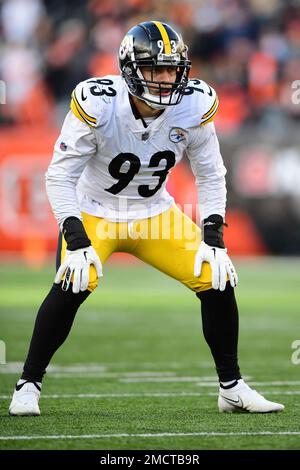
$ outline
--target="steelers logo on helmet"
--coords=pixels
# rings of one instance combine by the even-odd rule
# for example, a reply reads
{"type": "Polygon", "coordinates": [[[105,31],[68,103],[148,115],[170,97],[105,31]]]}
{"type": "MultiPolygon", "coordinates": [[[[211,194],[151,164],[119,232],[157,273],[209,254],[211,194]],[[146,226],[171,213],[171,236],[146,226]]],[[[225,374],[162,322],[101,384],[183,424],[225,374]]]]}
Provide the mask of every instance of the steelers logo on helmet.
{"type": "Polygon", "coordinates": [[[119,52],[119,56],[120,60],[124,60],[126,56],[132,53],[133,51],[133,36],[129,34],[127,34],[122,41],[120,45],[119,52]]]}
{"type": "Polygon", "coordinates": [[[188,48],[184,43],[180,35],[170,26],[165,23],[157,21],[151,21],[138,24],[130,29],[123,39],[119,51],[119,63],[121,74],[124,79],[129,92],[133,95],[144,101],[150,106],[157,109],[162,109],[169,106],[178,104],[181,100],[188,82],[188,77],[191,64],[188,59],[187,52],[188,48]],[[162,67],[166,67],[169,69],[174,69],[174,82],[156,81],[154,71],[162,67]],[[151,72],[151,79],[145,78],[143,70],[146,66],[151,72]]]}

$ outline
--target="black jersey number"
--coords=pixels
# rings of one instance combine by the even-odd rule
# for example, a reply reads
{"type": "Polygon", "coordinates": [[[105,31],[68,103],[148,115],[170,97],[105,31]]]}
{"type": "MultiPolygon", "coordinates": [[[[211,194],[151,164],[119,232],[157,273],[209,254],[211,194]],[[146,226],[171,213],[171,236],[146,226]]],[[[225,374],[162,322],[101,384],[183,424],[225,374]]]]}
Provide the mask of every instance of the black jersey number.
{"type": "MultiPolygon", "coordinates": [[[[131,182],[135,175],[139,172],[141,165],[140,158],[131,153],[119,153],[110,163],[108,167],[109,173],[113,178],[118,180],[118,182],[104,190],[116,195],[124,189],[131,182]]],[[[155,170],[152,175],[160,177],[157,184],[154,188],[150,189],[149,185],[142,185],[138,186],[138,194],[143,197],[148,197],[152,196],[160,189],[166,178],[170,169],[175,165],[176,161],[174,152],[170,151],[160,151],[151,156],[148,167],[158,167],[161,161],[165,160],[165,166],[163,169],[155,170]]]]}
{"type": "Polygon", "coordinates": [[[113,194],[117,194],[123,190],[131,182],[134,177],[139,171],[141,165],[140,160],[137,156],[131,153],[119,153],[110,163],[108,167],[109,172],[112,177],[119,181],[113,185],[109,188],[104,190],[113,194]]]}
{"type": "Polygon", "coordinates": [[[96,85],[92,86],[90,89],[91,94],[95,96],[104,96],[102,95],[111,96],[116,96],[116,90],[108,85],[113,85],[113,81],[109,79],[97,79],[95,80],[90,80],[86,83],[96,83],[96,85]],[[102,87],[97,86],[102,84],[102,87]]]}
{"type": "MultiPolygon", "coordinates": [[[[204,89],[198,86],[201,84],[201,81],[197,79],[193,79],[189,81],[192,82],[194,86],[189,86],[185,88],[184,87],[183,94],[186,95],[190,95],[194,93],[195,92],[205,93],[204,89]]],[[[209,89],[209,91],[207,92],[209,96],[212,96],[212,91],[211,87],[207,84],[206,84],[209,89]]]]}

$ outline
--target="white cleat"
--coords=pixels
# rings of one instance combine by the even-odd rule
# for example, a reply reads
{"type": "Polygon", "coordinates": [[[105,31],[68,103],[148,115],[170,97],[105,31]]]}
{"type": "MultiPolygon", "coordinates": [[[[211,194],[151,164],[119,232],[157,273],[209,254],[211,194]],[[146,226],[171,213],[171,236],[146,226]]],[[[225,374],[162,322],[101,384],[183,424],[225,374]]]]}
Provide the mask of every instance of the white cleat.
{"type": "Polygon", "coordinates": [[[38,403],[40,398],[41,384],[40,382],[28,382],[22,379],[18,381],[15,389],[9,409],[9,414],[13,416],[40,416],[40,411],[38,403]]]}
{"type": "Polygon", "coordinates": [[[251,389],[242,379],[239,379],[237,385],[229,389],[224,389],[220,387],[219,391],[218,406],[220,412],[230,412],[228,413],[237,412],[266,413],[284,411],[284,405],[267,400],[255,390],[251,389]]]}

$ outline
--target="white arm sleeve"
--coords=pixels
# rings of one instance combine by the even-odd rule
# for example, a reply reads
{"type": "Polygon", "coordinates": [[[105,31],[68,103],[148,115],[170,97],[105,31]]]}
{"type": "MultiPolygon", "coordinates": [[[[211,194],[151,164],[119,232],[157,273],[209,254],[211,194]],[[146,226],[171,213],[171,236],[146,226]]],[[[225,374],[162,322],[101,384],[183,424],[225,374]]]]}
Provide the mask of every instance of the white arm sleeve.
{"type": "Polygon", "coordinates": [[[71,216],[75,216],[81,220],[81,215],[76,194],[76,188],[77,182],[84,169],[87,162],[96,152],[96,139],[93,131],[87,124],[82,122],[70,111],[69,111],[64,122],[60,135],[55,144],[53,157],[46,173],[46,189],[49,201],[58,223],[61,228],[65,219],[71,216]]]}
{"type": "Polygon", "coordinates": [[[213,214],[218,214],[225,218],[226,202],[226,186],[225,177],[226,171],[220,151],[219,144],[215,129],[214,123],[211,122],[203,126],[200,126],[190,129],[190,135],[189,144],[186,151],[191,164],[192,170],[195,176],[198,195],[198,199],[201,221],[213,214]]]}

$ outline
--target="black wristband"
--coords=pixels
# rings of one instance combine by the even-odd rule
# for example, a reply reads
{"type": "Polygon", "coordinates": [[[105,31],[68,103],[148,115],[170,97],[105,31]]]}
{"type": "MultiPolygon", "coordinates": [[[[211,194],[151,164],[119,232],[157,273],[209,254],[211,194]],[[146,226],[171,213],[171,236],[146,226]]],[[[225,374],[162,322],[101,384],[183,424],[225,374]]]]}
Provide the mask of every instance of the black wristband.
{"type": "Polygon", "coordinates": [[[66,219],[63,224],[63,228],[62,232],[66,241],[68,250],[73,251],[80,248],[84,248],[90,246],[91,242],[87,235],[83,225],[81,221],[76,217],[71,216],[66,219]]]}
{"type": "Polygon", "coordinates": [[[203,221],[203,226],[202,231],[204,232],[203,235],[204,242],[208,245],[220,248],[225,248],[223,237],[223,225],[228,226],[223,221],[223,217],[217,214],[211,215],[203,221]]]}

